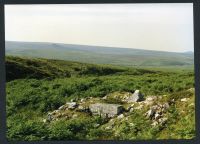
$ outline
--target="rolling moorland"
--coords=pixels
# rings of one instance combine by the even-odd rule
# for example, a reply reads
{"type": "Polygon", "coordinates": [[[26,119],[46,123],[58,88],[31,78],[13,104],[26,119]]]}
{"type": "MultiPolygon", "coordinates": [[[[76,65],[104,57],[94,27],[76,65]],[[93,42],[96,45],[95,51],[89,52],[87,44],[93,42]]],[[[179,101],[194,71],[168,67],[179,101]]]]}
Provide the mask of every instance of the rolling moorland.
{"type": "MultiPolygon", "coordinates": [[[[66,60],[67,59],[74,60],[70,55],[64,56],[67,52],[63,54],[62,60],[55,60],[60,53],[54,51],[50,48],[47,53],[40,48],[41,52],[34,50],[30,48],[20,50],[14,49],[12,54],[12,50],[6,49],[7,55],[19,55],[17,56],[6,56],[6,77],[7,81],[6,88],[7,127],[7,137],[9,141],[20,140],[98,140],[133,140],[156,139],[190,139],[195,137],[195,122],[194,89],[194,73],[192,68],[193,62],[190,54],[174,54],[178,63],[174,65],[174,62],[166,66],[176,66],[176,69],[172,68],[168,69],[162,68],[163,63],[159,61],[162,58],[153,56],[156,60],[151,60],[151,66],[156,65],[161,67],[155,68],[132,67],[137,63],[133,61],[129,68],[127,61],[132,62],[131,60],[126,58],[116,63],[103,58],[95,59],[89,55],[87,61],[94,59],[96,64],[91,64],[66,60]],[[76,101],[79,105],[100,102],[123,105],[124,109],[123,113],[112,118],[108,118],[92,115],[88,112],[82,112],[79,107],[72,109],[63,110],[62,108],[66,102],[76,101]],[[134,93],[136,90],[140,90],[144,96],[144,101],[132,103],[127,103],[122,100],[125,96],[134,93]],[[165,110],[161,112],[160,118],[155,118],[146,116],[146,112],[153,107],[161,106],[167,106],[165,110]],[[47,121],[47,114],[51,112],[56,112],[57,117],[55,121],[47,121]],[[155,119],[161,120],[166,119],[158,124],[155,119]],[[44,57],[45,58],[35,58],[33,57],[44,57]],[[116,66],[120,64],[126,66],[116,66]]],[[[137,61],[144,65],[149,60],[142,58],[137,61]]],[[[163,61],[167,56],[171,57],[174,55],[162,55],[163,61]]],[[[81,55],[79,61],[83,61],[82,60],[81,55]]]]}
{"type": "Polygon", "coordinates": [[[65,44],[56,43],[34,42],[20,42],[6,41],[6,55],[21,56],[34,57],[52,59],[65,60],[97,64],[109,64],[122,66],[135,67],[174,67],[176,68],[177,66],[185,68],[193,66],[194,62],[194,56],[193,52],[176,53],[174,52],[154,51],[137,49],[108,47],[96,46],[79,45],[65,44]]]}

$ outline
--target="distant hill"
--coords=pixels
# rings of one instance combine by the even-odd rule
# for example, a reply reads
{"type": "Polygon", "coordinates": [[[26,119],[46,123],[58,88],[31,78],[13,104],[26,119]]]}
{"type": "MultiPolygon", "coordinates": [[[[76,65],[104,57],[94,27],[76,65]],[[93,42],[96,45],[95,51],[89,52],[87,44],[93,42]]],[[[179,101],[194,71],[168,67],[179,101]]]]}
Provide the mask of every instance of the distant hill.
{"type": "Polygon", "coordinates": [[[6,55],[20,56],[33,57],[53,59],[66,60],[81,62],[99,64],[108,64],[126,66],[186,66],[194,64],[194,56],[193,52],[177,53],[173,52],[155,51],[137,49],[123,48],[108,47],[98,46],[76,45],[70,44],[50,43],[42,42],[22,42],[6,41],[6,55]]]}

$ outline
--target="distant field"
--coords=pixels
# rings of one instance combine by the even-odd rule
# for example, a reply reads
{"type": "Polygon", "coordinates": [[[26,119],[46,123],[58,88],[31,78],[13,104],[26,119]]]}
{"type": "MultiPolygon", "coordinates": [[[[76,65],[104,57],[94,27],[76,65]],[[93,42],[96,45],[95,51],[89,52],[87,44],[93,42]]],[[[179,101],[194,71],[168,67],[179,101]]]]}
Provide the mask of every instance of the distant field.
{"type": "MultiPolygon", "coordinates": [[[[113,139],[117,140],[160,139],[178,139],[182,138],[187,139],[195,138],[194,99],[194,92],[187,91],[194,87],[194,73],[192,67],[182,67],[178,69],[175,67],[163,67],[158,68],[150,67],[146,68],[138,67],[139,68],[117,66],[92,64],[59,60],[53,60],[41,58],[27,58],[8,56],[6,58],[6,77],[7,81],[6,88],[7,126],[8,127],[7,136],[8,140],[26,140],[30,141],[35,140],[86,140],[84,139],[92,140],[113,139]],[[163,97],[162,102],[169,102],[174,98],[175,104],[171,106],[165,115],[169,118],[167,124],[163,126],[159,125],[155,127],[151,126],[151,120],[147,119],[144,114],[148,108],[146,105],[142,110],[135,110],[129,113],[127,121],[121,121],[117,118],[114,118],[115,124],[112,130],[106,130],[105,127],[109,126],[110,122],[98,117],[82,114],[78,117],[70,120],[60,120],[50,123],[43,123],[42,120],[46,117],[48,112],[58,109],[59,107],[72,99],[91,98],[101,98],[108,94],[128,92],[132,93],[138,88],[146,97],[153,95],[163,97]],[[181,98],[189,98],[187,102],[181,102],[181,98]],[[93,126],[100,124],[98,128],[93,126]],[[130,127],[129,123],[135,124],[130,127]]],[[[120,100],[111,99],[107,102],[118,103],[120,100]]]]}
{"type": "Polygon", "coordinates": [[[190,67],[194,65],[194,55],[192,52],[178,53],[173,52],[155,51],[137,49],[123,48],[106,47],[96,46],[77,45],[67,44],[48,43],[26,42],[12,42],[8,41],[6,44],[6,55],[21,56],[44,58],[50,59],[54,59],[74,61],[87,63],[100,64],[109,64],[113,65],[133,67],[137,66],[148,67],[172,67],[170,66],[179,67],[190,67]]]}

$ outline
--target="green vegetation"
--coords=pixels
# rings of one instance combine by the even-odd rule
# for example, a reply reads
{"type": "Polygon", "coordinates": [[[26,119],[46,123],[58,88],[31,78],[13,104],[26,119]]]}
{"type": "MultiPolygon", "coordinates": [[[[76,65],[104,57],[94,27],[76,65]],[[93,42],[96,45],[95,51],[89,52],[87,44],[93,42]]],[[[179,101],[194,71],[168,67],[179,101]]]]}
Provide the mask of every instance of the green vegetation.
{"type": "MultiPolygon", "coordinates": [[[[118,139],[123,140],[127,139],[131,140],[140,139],[177,139],[181,138],[190,139],[195,137],[194,106],[194,93],[187,90],[194,87],[194,74],[193,70],[181,71],[167,71],[159,69],[153,69],[121,67],[108,65],[98,65],[58,60],[42,59],[33,58],[35,59],[8,56],[6,58],[7,98],[7,138],[10,140],[70,140],[82,140],[86,139],[90,140],[97,139],[118,139]],[[152,95],[156,95],[163,96],[162,101],[166,101],[175,100],[175,104],[171,106],[167,113],[169,120],[166,126],[160,126],[152,127],[149,120],[144,115],[147,108],[137,111],[132,112],[128,120],[122,122],[116,119],[114,128],[111,131],[104,128],[109,124],[107,120],[96,116],[89,116],[85,114],[80,115],[78,118],[66,120],[60,120],[50,123],[43,123],[43,120],[46,116],[48,112],[57,109],[71,99],[93,97],[99,98],[114,92],[133,92],[138,88],[145,96],[152,95]],[[180,102],[181,98],[190,98],[190,100],[184,103],[180,102]],[[98,124],[102,125],[97,128],[94,124],[98,124]],[[135,125],[128,126],[131,122],[135,125]]],[[[117,103],[118,101],[110,99],[110,103],[117,103]]]]}
{"type": "Polygon", "coordinates": [[[26,56],[34,58],[36,57],[39,58],[55,59],[64,60],[83,62],[87,63],[102,64],[109,64],[123,66],[133,67],[137,66],[154,67],[172,67],[170,66],[179,67],[189,67],[193,66],[194,62],[194,53],[191,52],[187,53],[177,53],[173,52],[155,51],[137,49],[119,48],[96,46],[76,45],[70,44],[51,43],[39,42],[20,42],[6,41],[6,55],[19,56],[26,56]]]}

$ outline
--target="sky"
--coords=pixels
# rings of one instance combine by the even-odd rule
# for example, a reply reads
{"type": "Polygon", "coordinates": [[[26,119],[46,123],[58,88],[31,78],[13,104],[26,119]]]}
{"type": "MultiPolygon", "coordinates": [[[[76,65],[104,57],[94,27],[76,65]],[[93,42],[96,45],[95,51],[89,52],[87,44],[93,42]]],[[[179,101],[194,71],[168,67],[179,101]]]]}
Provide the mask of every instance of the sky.
{"type": "Polygon", "coordinates": [[[49,42],[58,43],[75,44],[116,47],[127,48],[132,48],[153,50],[177,52],[194,51],[193,32],[193,7],[192,3],[175,3],[169,4],[79,4],[57,5],[5,5],[5,36],[7,41],[16,41],[39,42],[49,42]]]}

